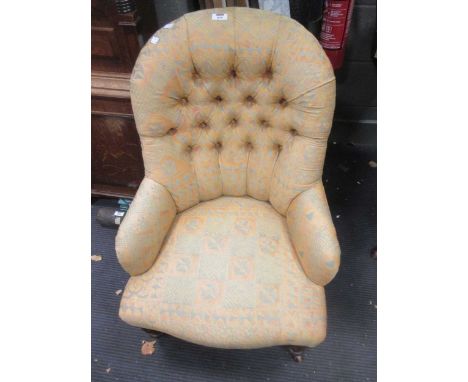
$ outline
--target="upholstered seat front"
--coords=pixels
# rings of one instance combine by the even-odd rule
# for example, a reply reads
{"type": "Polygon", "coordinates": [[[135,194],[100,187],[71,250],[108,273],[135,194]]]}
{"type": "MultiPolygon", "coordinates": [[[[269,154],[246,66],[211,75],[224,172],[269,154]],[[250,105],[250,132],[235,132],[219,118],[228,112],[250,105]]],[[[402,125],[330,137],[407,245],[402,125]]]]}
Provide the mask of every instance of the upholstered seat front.
{"type": "Polygon", "coordinates": [[[132,104],[143,153],[145,176],[116,237],[116,252],[121,265],[131,276],[122,298],[120,317],[130,324],[167,333],[196,343],[223,348],[249,348],[276,345],[318,345],[326,336],[326,312],[323,286],[332,280],[340,266],[340,251],[321,179],[326,148],[335,105],[335,79],[329,60],[313,35],[292,19],[267,12],[246,8],[224,8],[190,13],[160,29],[141,51],[131,78],[132,104]]]}
{"type": "Polygon", "coordinates": [[[131,278],[124,292],[120,310],[120,317],[130,324],[146,328],[153,328],[202,345],[235,348],[249,348],[285,344],[296,344],[314,346],[322,341],[326,332],[326,313],[323,287],[313,284],[304,274],[289,237],[286,220],[268,203],[247,197],[223,197],[202,203],[183,212],[177,216],[155,263],[150,270],[142,275],[131,278]]]}

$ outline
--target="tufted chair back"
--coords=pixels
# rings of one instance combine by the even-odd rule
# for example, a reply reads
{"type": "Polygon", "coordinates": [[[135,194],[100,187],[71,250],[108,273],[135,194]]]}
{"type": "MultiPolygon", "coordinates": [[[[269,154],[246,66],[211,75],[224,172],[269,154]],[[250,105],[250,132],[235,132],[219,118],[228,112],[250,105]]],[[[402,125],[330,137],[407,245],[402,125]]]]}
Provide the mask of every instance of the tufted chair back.
{"type": "Polygon", "coordinates": [[[335,89],[335,78],[329,61],[316,39],[304,28],[292,19],[268,12],[246,8],[225,8],[205,10],[188,14],[160,29],[142,49],[131,77],[131,98],[138,131],[141,139],[146,176],[165,187],[172,194],[178,213],[201,202],[224,196],[250,196],[261,201],[269,201],[280,214],[285,215],[289,206],[295,197],[321,179],[327,141],[334,111],[335,89]],[[223,13],[224,17],[215,17],[213,13],[223,13]]]}

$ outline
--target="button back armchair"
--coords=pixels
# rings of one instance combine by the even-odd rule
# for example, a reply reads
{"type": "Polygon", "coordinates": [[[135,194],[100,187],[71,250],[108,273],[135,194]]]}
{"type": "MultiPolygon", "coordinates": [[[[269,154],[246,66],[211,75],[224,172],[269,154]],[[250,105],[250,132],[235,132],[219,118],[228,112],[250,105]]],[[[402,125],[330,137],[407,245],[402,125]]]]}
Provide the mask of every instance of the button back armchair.
{"type": "Polygon", "coordinates": [[[128,324],[165,333],[201,345],[223,348],[255,348],[279,345],[314,347],[326,337],[326,306],[324,286],[332,280],[339,268],[340,251],[321,179],[325,154],[335,103],[335,79],[329,60],[313,35],[292,19],[264,11],[246,8],[224,8],[205,10],[187,14],[159,30],[141,51],[131,78],[131,99],[144,158],[145,177],[117,234],[116,250],[120,265],[131,275],[122,297],[119,315],[128,324]]]}

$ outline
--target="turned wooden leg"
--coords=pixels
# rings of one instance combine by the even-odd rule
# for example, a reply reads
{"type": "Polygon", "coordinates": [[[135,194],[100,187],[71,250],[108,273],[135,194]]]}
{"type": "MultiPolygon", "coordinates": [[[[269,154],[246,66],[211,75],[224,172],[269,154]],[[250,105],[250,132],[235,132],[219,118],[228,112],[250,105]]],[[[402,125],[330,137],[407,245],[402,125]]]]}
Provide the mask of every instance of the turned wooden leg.
{"type": "Polygon", "coordinates": [[[306,347],[302,346],[288,346],[288,350],[294,361],[298,363],[302,362],[303,358],[303,354],[306,347]]]}
{"type": "Polygon", "coordinates": [[[148,334],[153,338],[157,338],[162,336],[166,333],[159,332],[154,330],[143,328],[141,328],[142,330],[148,334]]]}

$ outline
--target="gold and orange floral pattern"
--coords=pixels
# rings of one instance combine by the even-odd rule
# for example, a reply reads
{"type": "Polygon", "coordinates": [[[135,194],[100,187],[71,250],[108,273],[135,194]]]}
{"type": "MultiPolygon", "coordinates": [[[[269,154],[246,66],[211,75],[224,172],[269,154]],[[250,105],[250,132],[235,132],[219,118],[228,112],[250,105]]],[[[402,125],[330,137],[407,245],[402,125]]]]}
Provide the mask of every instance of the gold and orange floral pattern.
{"type": "Polygon", "coordinates": [[[323,165],[335,104],[335,78],[328,59],[313,35],[292,19],[268,12],[246,8],[207,9],[187,14],[156,32],[140,53],[131,77],[131,98],[144,158],[145,178],[120,228],[116,241],[116,252],[121,265],[131,276],[122,298],[120,317],[130,324],[160,331],[200,344],[226,348],[251,348],[284,344],[314,346],[324,340],[326,333],[326,310],[323,286],[332,280],[338,269],[340,252],[321,180],[323,165]],[[225,13],[223,20],[213,20],[212,13],[225,13]]]}
{"type": "Polygon", "coordinates": [[[269,203],[246,197],[221,197],[214,200],[202,203],[178,214],[154,265],[148,272],[130,279],[125,289],[120,308],[120,317],[125,321],[136,326],[156,329],[183,339],[203,345],[230,348],[250,348],[283,344],[315,346],[324,339],[326,332],[326,307],[323,287],[315,284],[308,279],[301,268],[290,240],[286,220],[269,203]]]}
{"type": "Polygon", "coordinates": [[[334,278],[338,270],[340,263],[340,248],[336,236],[336,232],[332,220],[327,202],[325,193],[322,182],[317,182],[308,190],[299,195],[291,204],[288,210],[287,215],[288,230],[292,241],[299,259],[307,276],[315,283],[319,285],[326,285],[334,278]]]}
{"type": "Polygon", "coordinates": [[[142,181],[130,208],[121,225],[116,238],[116,252],[121,265],[130,275],[136,275],[145,272],[152,266],[155,261],[167,232],[170,228],[176,214],[176,209],[172,198],[168,191],[162,186],[147,178],[142,181]]]}

